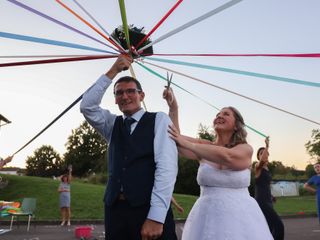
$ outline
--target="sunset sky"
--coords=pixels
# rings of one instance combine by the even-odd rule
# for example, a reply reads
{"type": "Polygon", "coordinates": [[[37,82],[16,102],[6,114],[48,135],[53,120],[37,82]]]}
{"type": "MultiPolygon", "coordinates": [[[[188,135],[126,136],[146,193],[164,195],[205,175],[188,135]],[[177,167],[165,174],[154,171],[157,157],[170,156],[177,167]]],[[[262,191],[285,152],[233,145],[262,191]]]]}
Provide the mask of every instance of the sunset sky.
{"type": "MultiPolygon", "coordinates": [[[[147,64],[148,62],[166,67],[204,81],[211,86],[173,73],[173,82],[188,92],[173,86],[179,105],[181,130],[183,134],[196,136],[200,123],[209,127],[218,110],[206,103],[219,108],[232,105],[242,113],[247,125],[264,134],[270,136],[270,160],[282,161],[284,165],[304,169],[311,159],[306,151],[305,144],[311,137],[312,129],[318,129],[320,120],[319,102],[320,68],[320,58],[274,57],[180,57],[155,56],[159,58],[269,75],[295,80],[302,84],[227,72],[146,60],[145,65],[165,77],[167,71],[147,64]],[[239,96],[240,94],[272,106],[268,106],[239,96]],[[280,109],[313,121],[308,121],[276,109],[280,109]],[[308,86],[309,81],[315,83],[315,86],[308,86]],[[229,90],[224,91],[212,85],[229,90]]],[[[154,53],[161,54],[179,53],[254,54],[269,54],[320,53],[319,0],[245,0],[153,45],[154,53]]],[[[86,90],[102,74],[113,64],[114,59],[8,67],[0,67],[0,113],[13,122],[0,128],[0,156],[5,157],[12,154],[20,148],[57,116],[86,90]]],[[[114,52],[108,47],[74,32],[5,0],[0,0],[0,32],[17,34],[78,44],[114,52]]],[[[72,130],[80,126],[84,119],[77,104],[57,122],[29,145],[15,156],[10,166],[24,167],[26,158],[43,145],[50,145],[62,155],[65,151],[65,144],[72,130]]],[[[5,38],[0,36],[0,63],[35,60],[35,58],[14,58],[15,56],[46,55],[72,55],[101,54],[91,51],[58,46],[54,46],[5,38]]],[[[140,0],[132,1],[125,1],[128,23],[145,29],[147,34],[177,1],[173,0],[161,1],[140,0]]],[[[223,0],[199,0],[195,1],[183,1],[157,30],[151,36],[151,41],[156,39],[227,2],[223,0]]],[[[55,0],[18,0],[25,4],[106,43],[107,41],[64,9],[55,0]]],[[[99,0],[76,0],[110,33],[122,23],[118,1],[114,0],[105,1],[99,0]]],[[[133,68],[146,93],[145,103],[148,111],[168,111],[166,104],[161,96],[165,82],[134,63],[133,68]]],[[[248,141],[256,151],[264,142],[264,138],[248,128],[248,141]]],[[[102,104],[116,113],[120,113],[114,102],[112,92],[108,90],[102,104]]],[[[88,21],[94,24],[73,0],[62,1],[88,21]]],[[[120,75],[130,75],[129,71],[120,75]]]]}

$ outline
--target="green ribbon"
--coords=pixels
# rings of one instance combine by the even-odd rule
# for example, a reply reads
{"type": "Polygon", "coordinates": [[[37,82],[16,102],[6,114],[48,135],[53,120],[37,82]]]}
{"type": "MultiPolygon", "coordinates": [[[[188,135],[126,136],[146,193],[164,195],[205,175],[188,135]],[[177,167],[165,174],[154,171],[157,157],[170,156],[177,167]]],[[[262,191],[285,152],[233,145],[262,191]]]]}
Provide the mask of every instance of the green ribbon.
{"type": "Polygon", "coordinates": [[[123,25],[123,29],[125,36],[127,44],[128,49],[130,52],[130,39],[128,26],[127,21],[125,5],[124,0],[119,0],[119,3],[121,15],[123,25]]]}
{"type": "MultiPolygon", "coordinates": [[[[205,100],[198,96],[192,93],[178,85],[173,82],[170,83],[172,84],[184,91],[195,97],[205,103],[217,110],[219,111],[221,110],[217,107],[211,104],[205,100]]],[[[142,64],[138,62],[136,62],[137,64],[149,72],[155,75],[161,79],[165,81],[168,79],[158,73],[149,68],[142,64]]],[[[267,137],[266,135],[250,126],[246,124],[245,125],[246,127],[256,133],[265,138],[267,137]]]]}

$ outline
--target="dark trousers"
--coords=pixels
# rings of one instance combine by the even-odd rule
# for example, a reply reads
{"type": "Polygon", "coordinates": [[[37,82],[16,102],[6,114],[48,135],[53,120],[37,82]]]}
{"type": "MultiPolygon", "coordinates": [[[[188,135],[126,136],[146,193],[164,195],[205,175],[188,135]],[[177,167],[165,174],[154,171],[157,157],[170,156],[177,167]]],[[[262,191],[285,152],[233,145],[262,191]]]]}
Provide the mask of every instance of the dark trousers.
{"type": "MultiPolygon", "coordinates": [[[[133,207],[125,200],[118,200],[111,206],[105,206],[105,230],[106,240],[141,240],[141,229],[143,224],[147,217],[149,210],[150,206],[146,205],[137,207],[133,207]]],[[[171,208],[169,208],[168,212],[163,228],[163,234],[159,240],[177,240],[175,229],[175,224],[171,208]]]]}
{"type": "Polygon", "coordinates": [[[271,203],[270,204],[266,203],[259,203],[259,205],[266,219],[271,233],[274,239],[275,240],[283,240],[284,238],[284,225],[282,221],[278,215],[275,211],[271,203]]]}

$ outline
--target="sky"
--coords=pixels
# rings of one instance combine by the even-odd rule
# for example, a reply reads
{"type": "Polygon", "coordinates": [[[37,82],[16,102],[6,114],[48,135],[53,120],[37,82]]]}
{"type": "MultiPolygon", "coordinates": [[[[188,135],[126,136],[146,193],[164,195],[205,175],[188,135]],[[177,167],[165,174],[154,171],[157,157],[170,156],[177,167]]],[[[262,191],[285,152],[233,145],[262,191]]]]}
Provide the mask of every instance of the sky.
{"type": "MultiPolygon", "coordinates": [[[[320,53],[319,0],[245,0],[153,45],[154,53],[217,53],[221,54],[278,53],[320,53]]],[[[8,67],[0,68],[0,113],[13,122],[0,128],[0,156],[5,157],[12,154],[18,150],[65,109],[112,66],[114,59],[8,67]]],[[[313,123],[209,85],[173,73],[173,82],[191,93],[172,86],[179,103],[180,119],[180,127],[183,134],[197,136],[200,123],[209,127],[218,111],[207,103],[219,108],[226,106],[234,106],[241,112],[247,125],[270,137],[270,160],[280,161],[285,165],[303,169],[312,160],[306,151],[305,144],[311,139],[312,129],[319,129],[319,124],[313,123]]],[[[319,88],[305,85],[231,73],[145,60],[146,66],[166,77],[166,70],[148,65],[146,62],[157,64],[194,77],[206,82],[320,123],[319,100],[319,88]]],[[[265,74],[311,82],[320,83],[320,58],[232,57],[160,57],[162,58],[265,74]]],[[[74,43],[111,51],[112,49],[34,14],[5,0],[0,0],[0,32],[5,32],[74,43]]],[[[50,145],[61,155],[66,151],[65,145],[74,128],[78,128],[84,120],[77,104],[52,126],[25,148],[17,154],[8,166],[25,167],[26,156],[31,156],[35,150],[43,145],[50,145]]],[[[29,58],[8,58],[4,56],[98,54],[92,51],[0,38],[0,63],[33,60],[29,58]]],[[[147,34],[177,1],[175,0],[158,1],[137,0],[125,2],[128,23],[144,28],[147,34]]],[[[151,36],[151,41],[212,10],[227,2],[226,0],[205,0],[189,1],[185,0],[151,36]]],[[[136,76],[141,82],[146,94],[145,103],[148,111],[169,111],[162,97],[162,92],[166,83],[134,63],[133,68],[136,76]]],[[[24,0],[23,3],[90,35],[106,43],[107,41],[72,15],[53,0],[24,0]]],[[[118,1],[77,0],[110,33],[122,23],[118,1]]],[[[264,144],[264,137],[247,128],[249,142],[255,151],[264,144]]],[[[112,92],[108,90],[101,105],[117,114],[121,114],[114,102],[112,92]]],[[[63,0],[66,4],[88,21],[92,22],[72,0],[63,0]]],[[[129,71],[119,75],[130,75],[129,71]]]]}

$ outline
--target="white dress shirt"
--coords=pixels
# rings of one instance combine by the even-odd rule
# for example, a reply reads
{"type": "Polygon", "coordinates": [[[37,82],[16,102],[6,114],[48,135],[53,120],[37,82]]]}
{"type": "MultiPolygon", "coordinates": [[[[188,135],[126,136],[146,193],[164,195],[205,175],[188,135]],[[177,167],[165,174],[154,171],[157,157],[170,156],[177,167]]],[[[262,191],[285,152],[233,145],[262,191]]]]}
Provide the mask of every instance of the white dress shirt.
{"type": "MultiPolygon", "coordinates": [[[[154,134],[155,134],[154,143],[154,159],[156,166],[154,184],[152,192],[150,205],[151,205],[147,218],[159,222],[164,223],[168,208],[169,208],[178,170],[177,163],[178,156],[176,144],[169,136],[168,131],[168,126],[172,123],[168,115],[162,112],[157,112],[156,114],[154,134]]],[[[106,109],[101,108],[100,104],[104,94],[112,82],[106,75],[102,75],[83,95],[82,101],[80,105],[80,110],[86,119],[107,141],[109,143],[111,139],[113,127],[117,116],[106,109]]],[[[145,112],[142,108],[137,112],[130,116],[136,120],[131,126],[131,131],[132,133],[145,112]]]]}

